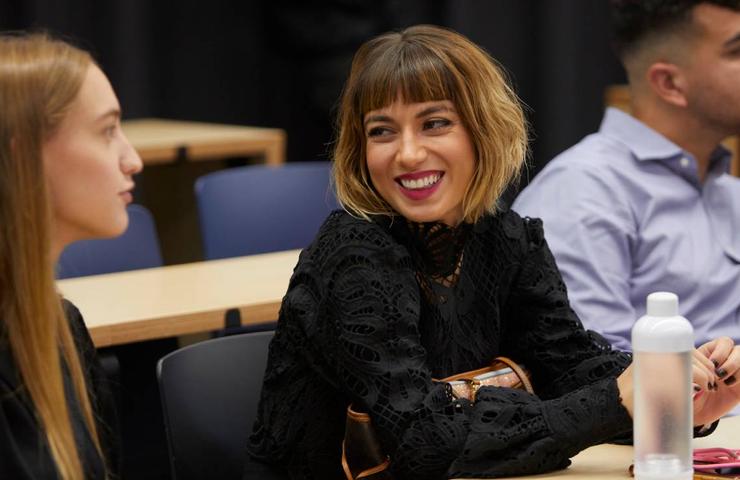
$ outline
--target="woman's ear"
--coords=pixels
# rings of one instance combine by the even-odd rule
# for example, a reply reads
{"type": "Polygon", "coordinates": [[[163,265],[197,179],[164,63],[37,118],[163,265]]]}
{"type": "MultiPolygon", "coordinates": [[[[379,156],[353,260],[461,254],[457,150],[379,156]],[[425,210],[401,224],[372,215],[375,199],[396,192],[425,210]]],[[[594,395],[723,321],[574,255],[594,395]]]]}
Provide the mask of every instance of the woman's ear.
{"type": "Polygon", "coordinates": [[[679,107],[686,107],[688,103],[686,95],[687,86],[685,77],[680,68],[675,64],[664,62],[656,62],[649,67],[646,73],[646,79],[653,92],[664,101],[672,105],[679,107]]]}

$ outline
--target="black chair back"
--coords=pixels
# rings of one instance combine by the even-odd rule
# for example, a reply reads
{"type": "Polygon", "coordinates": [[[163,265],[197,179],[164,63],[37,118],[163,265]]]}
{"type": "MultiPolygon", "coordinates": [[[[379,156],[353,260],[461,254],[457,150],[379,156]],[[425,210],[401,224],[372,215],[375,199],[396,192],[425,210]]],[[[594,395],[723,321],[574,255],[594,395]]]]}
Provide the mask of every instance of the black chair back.
{"type": "Polygon", "coordinates": [[[178,480],[213,478],[224,479],[241,479],[246,455],[245,449],[256,415],[272,331],[231,336],[205,341],[178,350],[162,358],[157,368],[173,477],[178,480]]]}

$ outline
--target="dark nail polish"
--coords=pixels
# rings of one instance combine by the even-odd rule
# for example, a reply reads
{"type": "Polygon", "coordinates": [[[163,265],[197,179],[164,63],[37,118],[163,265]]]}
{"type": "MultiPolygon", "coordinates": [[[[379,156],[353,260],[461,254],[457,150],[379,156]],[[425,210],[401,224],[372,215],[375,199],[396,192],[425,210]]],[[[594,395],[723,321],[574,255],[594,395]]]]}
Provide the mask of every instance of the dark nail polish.
{"type": "Polygon", "coordinates": [[[736,379],[734,375],[729,377],[724,381],[725,384],[729,386],[734,384],[736,381],[736,379]]]}
{"type": "Polygon", "coordinates": [[[720,367],[719,366],[719,362],[716,360],[713,359],[711,360],[715,367],[716,368],[720,367]]]}
{"type": "Polygon", "coordinates": [[[701,391],[701,387],[698,385],[694,385],[693,388],[695,392],[697,392],[701,391]]]}
{"type": "Polygon", "coordinates": [[[711,384],[711,389],[716,391],[717,389],[718,391],[718,387],[716,383],[716,382],[715,382],[711,384]]]}
{"type": "Polygon", "coordinates": [[[717,368],[715,371],[715,372],[719,378],[722,378],[727,375],[727,371],[722,368],[717,368]]]}

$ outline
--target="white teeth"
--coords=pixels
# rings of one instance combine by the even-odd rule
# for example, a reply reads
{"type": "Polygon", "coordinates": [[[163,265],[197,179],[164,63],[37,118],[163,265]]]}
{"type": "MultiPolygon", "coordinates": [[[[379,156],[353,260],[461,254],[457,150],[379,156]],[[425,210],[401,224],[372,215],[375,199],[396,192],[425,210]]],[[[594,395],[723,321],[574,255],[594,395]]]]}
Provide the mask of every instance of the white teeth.
{"type": "Polygon", "coordinates": [[[409,189],[420,189],[428,187],[438,182],[441,176],[440,174],[433,174],[426,177],[418,179],[401,179],[400,182],[404,188],[409,189]]]}

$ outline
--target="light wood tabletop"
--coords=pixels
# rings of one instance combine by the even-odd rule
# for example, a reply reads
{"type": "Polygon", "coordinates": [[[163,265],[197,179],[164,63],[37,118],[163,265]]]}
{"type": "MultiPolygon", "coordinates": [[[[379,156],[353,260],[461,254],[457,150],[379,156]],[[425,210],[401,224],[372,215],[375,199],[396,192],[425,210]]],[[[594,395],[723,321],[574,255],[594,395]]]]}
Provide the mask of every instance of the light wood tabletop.
{"type": "Polygon", "coordinates": [[[300,250],[288,251],[109,274],[61,280],[57,283],[62,294],[80,309],[95,345],[99,347],[209,331],[223,328],[225,311],[234,308],[239,308],[243,325],[260,323],[276,320],[282,299],[286,292],[293,269],[297,263],[300,250]]]}
{"type": "MultiPolygon", "coordinates": [[[[572,465],[566,469],[546,474],[521,477],[507,477],[511,480],[527,478],[538,479],[570,479],[593,480],[623,480],[631,478],[628,472],[628,468],[633,462],[633,447],[627,446],[606,444],[594,446],[585,450],[572,459],[572,465]]],[[[721,420],[716,431],[707,437],[699,438],[694,440],[694,448],[718,447],[731,448],[740,448],[740,416],[721,420]]]]}
{"type": "Polygon", "coordinates": [[[173,163],[182,158],[191,161],[213,160],[239,156],[258,156],[263,155],[267,164],[275,165],[284,163],[285,159],[286,133],[281,129],[205,123],[148,118],[124,121],[122,127],[124,132],[141,157],[144,165],[173,163]]]}

